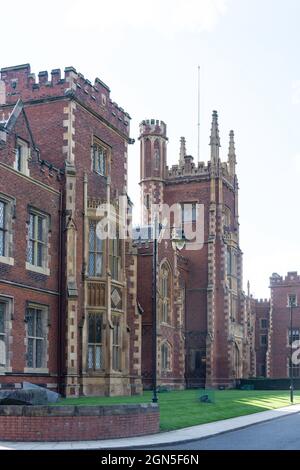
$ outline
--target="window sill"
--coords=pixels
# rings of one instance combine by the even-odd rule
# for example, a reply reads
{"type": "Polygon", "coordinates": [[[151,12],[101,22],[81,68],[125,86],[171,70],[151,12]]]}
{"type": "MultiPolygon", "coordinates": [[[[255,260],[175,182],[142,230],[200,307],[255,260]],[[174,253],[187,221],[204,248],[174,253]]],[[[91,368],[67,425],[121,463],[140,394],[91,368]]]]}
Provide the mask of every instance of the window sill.
{"type": "Polygon", "coordinates": [[[106,277],[102,276],[104,275],[98,276],[94,276],[88,274],[84,276],[87,281],[100,281],[104,282],[106,281],[106,277]]]}
{"type": "Polygon", "coordinates": [[[120,287],[124,287],[125,283],[123,281],[119,280],[117,280],[111,277],[111,282],[113,286],[120,287]]]}
{"type": "Polygon", "coordinates": [[[47,368],[24,368],[24,373],[28,373],[41,374],[49,374],[49,369],[47,368]]]}
{"type": "Polygon", "coordinates": [[[94,169],[93,172],[94,173],[97,175],[102,177],[107,178],[107,175],[103,174],[102,173],[97,171],[97,170],[94,169]]]}
{"type": "Polygon", "coordinates": [[[85,373],[85,376],[94,377],[100,377],[105,376],[105,370],[103,369],[95,370],[91,369],[87,369],[85,373]]]}
{"type": "Polygon", "coordinates": [[[7,264],[11,266],[14,266],[14,258],[2,256],[0,256],[0,263],[7,264]]]}
{"type": "Polygon", "coordinates": [[[0,366],[0,375],[5,375],[6,373],[10,373],[12,372],[12,368],[10,367],[6,367],[0,366]]]}
{"type": "Polygon", "coordinates": [[[26,270],[28,270],[37,273],[49,276],[50,274],[50,269],[48,268],[44,268],[33,265],[29,264],[31,263],[26,262],[26,270]]]}

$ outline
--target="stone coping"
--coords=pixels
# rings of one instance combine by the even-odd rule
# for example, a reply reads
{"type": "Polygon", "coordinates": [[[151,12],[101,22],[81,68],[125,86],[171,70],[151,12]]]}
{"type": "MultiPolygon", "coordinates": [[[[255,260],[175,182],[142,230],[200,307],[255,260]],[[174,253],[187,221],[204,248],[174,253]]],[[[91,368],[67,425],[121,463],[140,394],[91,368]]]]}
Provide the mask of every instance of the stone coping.
{"type": "Polygon", "coordinates": [[[145,414],[159,411],[159,407],[157,404],[149,403],[133,404],[99,405],[57,405],[53,406],[37,405],[0,405],[0,416],[24,416],[29,417],[54,416],[99,416],[118,415],[141,414],[145,414]]]}

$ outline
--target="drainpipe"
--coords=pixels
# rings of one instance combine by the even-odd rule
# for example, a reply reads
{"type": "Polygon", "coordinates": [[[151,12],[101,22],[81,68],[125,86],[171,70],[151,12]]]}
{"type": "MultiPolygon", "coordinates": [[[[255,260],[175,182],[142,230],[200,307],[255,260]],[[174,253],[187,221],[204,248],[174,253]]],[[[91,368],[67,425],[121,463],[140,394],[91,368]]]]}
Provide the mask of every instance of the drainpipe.
{"type": "MultiPolygon", "coordinates": [[[[83,371],[86,372],[86,367],[85,363],[86,359],[86,351],[84,351],[84,330],[86,314],[87,285],[86,279],[87,261],[86,242],[86,238],[88,227],[87,208],[88,200],[88,177],[85,171],[83,181],[83,226],[82,235],[82,257],[83,261],[82,272],[83,291],[82,312],[82,316],[79,328],[80,334],[81,362],[80,360],[79,372],[81,384],[81,389],[83,386],[82,381],[83,375],[83,371]]],[[[87,338],[86,341],[87,344],[87,338]]]]}
{"type": "Polygon", "coordinates": [[[112,363],[112,341],[111,337],[113,328],[111,312],[111,284],[110,259],[110,247],[111,213],[110,207],[111,201],[111,168],[109,163],[109,170],[107,176],[107,190],[106,194],[107,198],[107,224],[108,236],[106,239],[106,277],[107,283],[106,296],[107,318],[107,334],[108,349],[107,347],[108,355],[108,360],[106,364],[106,373],[108,376],[108,387],[106,391],[108,395],[111,395],[111,385],[112,363]]]}
{"type": "Polygon", "coordinates": [[[60,189],[60,196],[59,219],[59,249],[58,256],[59,262],[58,271],[58,290],[59,294],[58,313],[58,320],[57,353],[57,364],[58,386],[58,393],[63,394],[64,392],[62,384],[63,368],[63,357],[64,353],[63,348],[63,338],[64,334],[62,312],[63,314],[63,306],[62,283],[62,270],[63,248],[63,233],[62,229],[63,205],[63,193],[60,189]]]}

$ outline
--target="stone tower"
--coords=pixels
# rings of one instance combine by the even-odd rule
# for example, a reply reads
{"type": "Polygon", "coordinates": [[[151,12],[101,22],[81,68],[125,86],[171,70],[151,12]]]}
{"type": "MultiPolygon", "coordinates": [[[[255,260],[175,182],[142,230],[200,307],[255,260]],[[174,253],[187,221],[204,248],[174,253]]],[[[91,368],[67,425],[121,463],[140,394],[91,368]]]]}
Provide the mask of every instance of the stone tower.
{"type": "Polygon", "coordinates": [[[149,224],[151,221],[151,214],[149,210],[152,206],[163,202],[164,182],[166,170],[166,146],[168,139],[166,133],[166,124],[162,121],[152,119],[143,121],[140,125],[140,163],[140,175],[142,215],[142,224],[149,224]]]}
{"type": "MultiPolygon", "coordinates": [[[[170,354],[164,383],[178,385],[182,372],[181,365],[175,363],[175,359],[181,349],[181,338],[184,338],[184,375],[186,386],[231,386],[237,379],[249,375],[249,349],[248,318],[246,297],[242,287],[242,253],[239,245],[238,188],[234,134],[230,130],[228,157],[225,162],[220,159],[220,141],[217,111],[213,111],[210,139],[210,161],[196,163],[191,155],[187,154],[185,138],[181,136],[178,164],[168,167],[166,163],[166,125],[158,121],[143,121],[141,125],[141,189],[142,201],[150,210],[152,204],[163,204],[170,208],[177,204],[181,211],[180,233],[186,235],[188,227],[194,227],[197,233],[203,229],[203,243],[191,249],[191,243],[186,239],[183,247],[173,253],[170,244],[164,240],[159,245],[159,259],[163,262],[168,261],[173,285],[165,299],[170,302],[172,313],[171,320],[159,322],[158,329],[162,341],[167,341],[170,354]],[[180,328],[183,336],[172,337],[167,329],[168,325],[180,328]],[[161,149],[160,155],[156,149],[161,149]]],[[[143,319],[143,327],[146,332],[151,322],[151,298],[146,296],[150,286],[143,283],[140,287],[139,296],[147,313],[143,319]]],[[[145,279],[147,274],[146,259],[142,261],[140,256],[138,274],[145,279]]],[[[151,349],[144,340],[143,347],[143,358],[149,358],[151,349]]],[[[151,223],[151,216],[142,218],[145,225],[151,223]]]]}

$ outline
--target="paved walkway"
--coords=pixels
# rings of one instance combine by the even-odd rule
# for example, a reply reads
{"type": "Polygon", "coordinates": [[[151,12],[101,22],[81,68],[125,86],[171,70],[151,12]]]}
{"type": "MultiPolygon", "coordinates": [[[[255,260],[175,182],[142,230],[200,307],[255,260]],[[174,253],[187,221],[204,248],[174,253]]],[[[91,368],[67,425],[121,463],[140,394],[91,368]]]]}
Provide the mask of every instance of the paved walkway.
{"type": "Polygon", "coordinates": [[[116,449],[138,447],[142,449],[151,446],[159,446],[202,439],[235,430],[242,429],[255,424],[268,421],[297,413],[300,413],[300,405],[295,405],[282,408],[215,422],[172,431],[139,437],[116,439],[111,439],[98,441],[64,442],[45,442],[41,443],[35,442],[0,442],[0,450],[65,450],[80,449],[84,450],[97,449],[116,449]]]}

